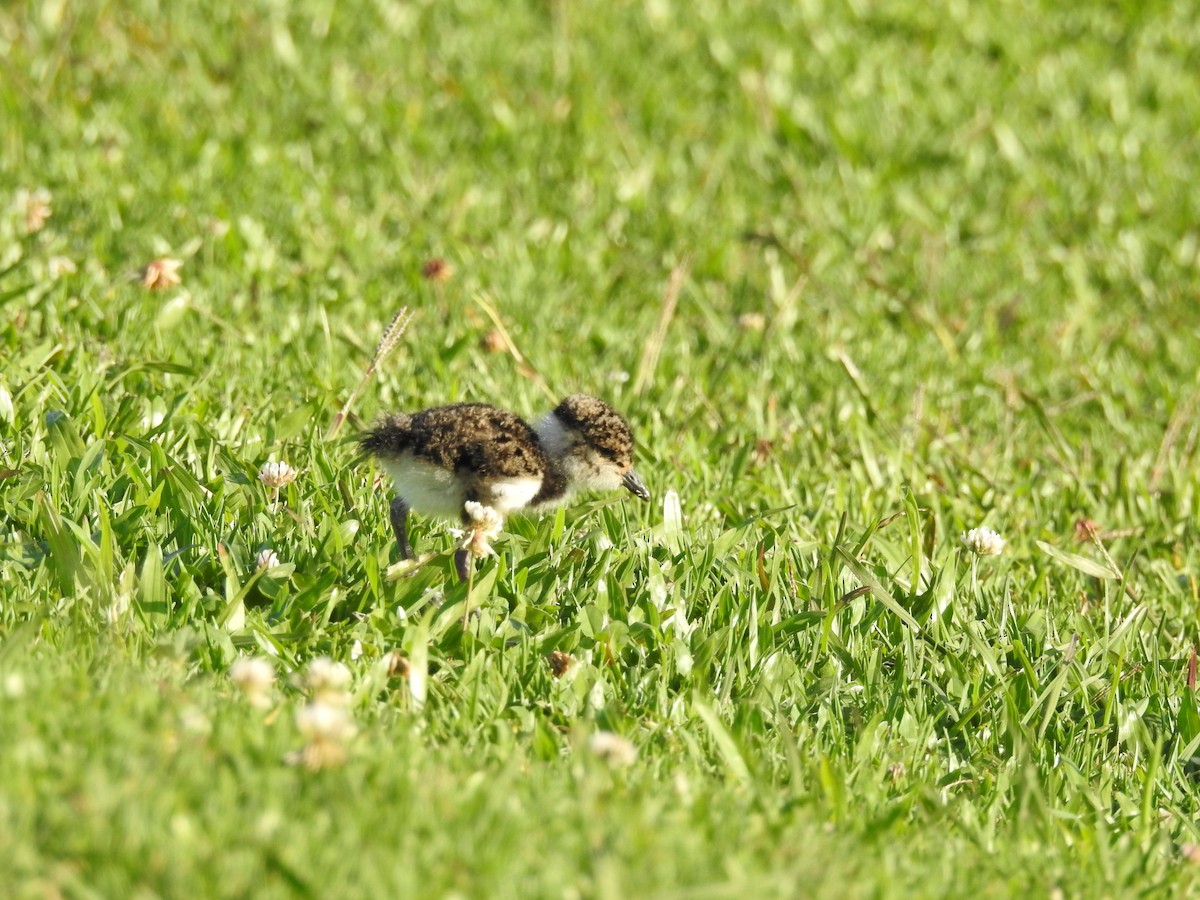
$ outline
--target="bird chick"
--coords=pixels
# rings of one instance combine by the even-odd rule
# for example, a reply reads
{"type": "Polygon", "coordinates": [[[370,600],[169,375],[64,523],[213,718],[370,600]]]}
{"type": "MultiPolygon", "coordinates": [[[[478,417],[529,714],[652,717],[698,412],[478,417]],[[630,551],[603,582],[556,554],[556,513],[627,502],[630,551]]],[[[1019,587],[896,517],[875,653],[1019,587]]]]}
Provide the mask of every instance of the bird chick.
{"type": "MultiPolygon", "coordinates": [[[[645,501],[650,492],[633,468],[634,441],[628,422],[607,404],[595,397],[576,395],[567,397],[534,428],[514,413],[486,404],[462,403],[387,417],[361,441],[363,450],[375,456],[394,482],[396,494],[391,507],[391,522],[401,555],[406,559],[414,556],[406,529],[409,511],[442,518],[456,518],[469,525],[471,520],[465,505],[470,502],[493,509],[501,518],[525,509],[542,510],[566,501],[578,491],[624,488],[645,501]]],[[[470,562],[469,552],[459,549],[454,560],[460,578],[466,579],[470,562]]]]}

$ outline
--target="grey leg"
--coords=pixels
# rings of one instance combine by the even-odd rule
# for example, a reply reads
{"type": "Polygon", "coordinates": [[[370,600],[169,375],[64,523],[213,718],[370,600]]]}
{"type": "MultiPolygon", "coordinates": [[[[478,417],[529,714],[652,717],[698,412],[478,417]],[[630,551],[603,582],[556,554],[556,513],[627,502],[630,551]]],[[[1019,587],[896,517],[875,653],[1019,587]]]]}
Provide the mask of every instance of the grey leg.
{"type": "Polygon", "coordinates": [[[455,551],[454,558],[455,569],[460,581],[468,581],[471,572],[472,558],[470,552],[466,549],[459,549],[455,551]]]}
{"type": "Polygon", "coordinates": [[[392,502],[390,508],[390,519],[400,553],[402,559],[413,559],[414,555],[408,538],[407,527],[407,519],[409,511],[409,507],[402,497],[396,497],[392,502]]]}

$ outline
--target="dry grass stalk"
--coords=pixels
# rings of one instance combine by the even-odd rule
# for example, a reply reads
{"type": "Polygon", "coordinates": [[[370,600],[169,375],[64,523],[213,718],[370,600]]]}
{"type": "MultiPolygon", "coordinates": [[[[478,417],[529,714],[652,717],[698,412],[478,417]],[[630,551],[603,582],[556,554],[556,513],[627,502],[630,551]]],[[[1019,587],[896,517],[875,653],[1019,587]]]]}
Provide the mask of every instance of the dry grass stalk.
{"type": "Polygon", "coordinates": [[[660,309],[660,316],[654,332],[643,348],[633,391],[635,395],[640,395],[653,377],[669,327],[675,312],[682,287],[690,267],[690,259],[685,259],[673,268],[670,274],[660,309]]]}
{"type": "Polygon", "coordinates": [[[384,331],[375,352],[360,381],[347,399],[343,407],[336,415],[329,432],[328,439],[334,439],[348,415],[351,407],[378,367],[395,349],[413,317],[406,305],[398,311],[384,331]]]}
{"type": "Polygon", "coordinates": [[[495,307],[485,295],[476,292],[472,297],[476,303],[485,313],[494,325],[496,338],[504,347],[517,364],[518,370],[523,376],[533,381],[551,402],[557,402],[557,397],[541,374],[532,366],[517,347],[495,307]]]}
{"type": "MultiPolygon", "coordinates": [[[[1197,403],[1200,398],[1200,392],[1194,392],[1181,403],[1176,408],[1168,424],[1152,469],[1148,490],[1152,494],[1159,492],[1163,478],[1170,469],[1169,463],[1172,452],[1182,434],[1186,424],[1194,422],[1197,403]]],[[[1191,454],[1185,453],[1185,459],[1191,454]]]]}

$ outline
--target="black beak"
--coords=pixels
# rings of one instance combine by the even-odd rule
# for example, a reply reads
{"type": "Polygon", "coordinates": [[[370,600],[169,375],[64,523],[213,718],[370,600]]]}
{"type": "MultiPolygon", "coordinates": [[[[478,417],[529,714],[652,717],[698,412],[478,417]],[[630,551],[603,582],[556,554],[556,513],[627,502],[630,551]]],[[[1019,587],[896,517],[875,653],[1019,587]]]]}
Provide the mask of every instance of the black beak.
{"type": "Polygon", "coordinates": [[[644,501],[650,500],[650,493],[640,476],[632,468],[623,476],[622,485],[635,496],[644,501]]]}

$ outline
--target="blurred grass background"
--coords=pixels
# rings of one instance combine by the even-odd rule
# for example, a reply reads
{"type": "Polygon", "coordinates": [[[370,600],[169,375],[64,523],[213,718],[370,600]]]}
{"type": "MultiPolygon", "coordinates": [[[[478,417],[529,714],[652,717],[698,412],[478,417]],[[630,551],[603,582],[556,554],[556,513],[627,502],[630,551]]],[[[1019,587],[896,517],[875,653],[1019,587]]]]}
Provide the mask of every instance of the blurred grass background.
{"type": "MultiPolygon", "coordinates": [[[[1197,608],[1196,495],[1199,29],[1192,4],[569,2],[58,3],[0,9],[0,529],[1,842],[11,848],[10,895],[723,895],[1180,894],[1194,886],[1197,608]],[[409,333],[360,398],[344,437],[383,411],[473,398],[537,415],[548,398],[495,339],[487,305],[555,393],[599,393],[632,418],[653,507],[595,498],[550,518],[515,521],[476,585],[483,612],[467,635],[447,560],[395,581],[384,490],[328,428],[402,305],[417,313],[409,333]],[[358,732],[345,765],[313,773],[283,761],[303,740],[292,717],[305,692],[292,675],[323,654],[351,666],[358,732]],[[281,676],[271,711],[246,706],[228,680],[233,660],[267,654],[281,676]],[[586,750],[596,730],[618,731],[639,748],[635,765],[616,769],[586,750]],[[958,535],[984,522],[1010,540],[1001,559],[969,559],[958,535]],[[138,272],[158,257],[181,259],[181,285],[148,292],[138,272]],[[300,471],[275,503],[256,478],[272,458],[300,471]],[[673,270],[683,279],[657,355],[649,354],[673,270]],[[555,649],[574,658],[562,679],[545,662],[555,649]],[[256,575],[255,557],[270,547],[282,565],[256,575]],[[421,277],[432,259],[449,264],[448,280],[421,277]]],[[[417,523],[426,549],[449,548],[443,525],[417,523]]]]}

